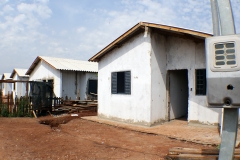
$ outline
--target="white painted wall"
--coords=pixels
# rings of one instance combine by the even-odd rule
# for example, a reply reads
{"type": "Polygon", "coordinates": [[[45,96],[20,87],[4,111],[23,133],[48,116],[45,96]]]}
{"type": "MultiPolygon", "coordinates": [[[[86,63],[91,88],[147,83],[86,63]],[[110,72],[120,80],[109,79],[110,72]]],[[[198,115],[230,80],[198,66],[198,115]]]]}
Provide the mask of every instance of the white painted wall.
{"type": "Polygon", "coordinates": [[[98,82],[98,116],[108,118],[115,120],[144,125],[151,125],[151,66],[151,51],[150,36],[144,37],[143,32],[121,46],[120,48],[116,48],[107,55],[103,57],[99,63],[98,82]],[[131,95],[117,94],[111,94],[111,73],[119,71],[131,71],[131,95]]]}
{"type": "MultiPolygon", "coordinates": [[[[2,94],[4,95],[8,95],[8,92],[10,95],[13,89],[12,83],[2,83],[2,94]]],[[[7,80],[5,77],[3,80],[7,80]]]]}
{"type": "Polygon", "coordinates": [[[2,88],[3,92],[3,95],[9,95],[7,94],[12,92],[12,83],[3,83],[3,90],[2,88]]]}
{"type": "MultiPolygon", "coordinates": [[[[16,82],[15,85],[15,89],[14,91],[13,89],[14,95],[15,96],[17,95],[18,98],[22,97],[20,96],[25,96],[26,92],[26,83],[20,82],[16,82]]],[[[14,74],[13,79],[13,80],[17,80],[28,81],[29,78],[27,77],[19,77],[18,74],[14,74]]],[[[14,87],[12,88],[14,89],[14,87]]]]}
{"type": "Polygon", "coordinates": [[[55,69],[49,65],[45,62],[41,60],[37,65],[30,75],[29,76],[29,81],[45,80],[49,80],[53,79],[54,81],[54,93],[56,97],[62,97],[62,73],[58,70],[55,69]]]}

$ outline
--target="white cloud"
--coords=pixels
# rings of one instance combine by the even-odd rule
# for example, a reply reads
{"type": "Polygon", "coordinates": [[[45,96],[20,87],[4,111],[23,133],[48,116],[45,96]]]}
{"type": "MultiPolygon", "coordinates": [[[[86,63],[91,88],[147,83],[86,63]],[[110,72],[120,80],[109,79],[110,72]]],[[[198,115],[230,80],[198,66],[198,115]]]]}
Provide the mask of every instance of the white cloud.
{"type": "Polygon", "coordinates": [[[77,33],[81,33],[85,31],[87,29],[84,27],[80,27],[78,28],[77,29],[77,33]]]}
{"type": "Polygon", "coordinates": [[[44,4],[46,4],[50,1],[48,0],[38,0],[36,1],[44,4]]]}
{"type": "MultiPolygon", "coordinates": [[[[28,63],[25,62],[31,57],[34,59],[41,50],[39,48],[43,43],[47,37],[44,32],[40,31],[42,30],[41,24],[45,19],[50,18],[52,13],[51,9],[47,6],[45,2],[37,3],[33,2],[27,3],[22,3],[9,3],[3,7],[2,11],[0,15],[0,44],[1,56],[6,55],[16,58],[15,61],[13,58],[11,65],[16,65],[11,67],[11,71],[15,67],[27,67],[28,63]]],[[[6,61],[2,62],[0,59],[0,63],[7,66],[6,61]]]]}
{"type": "Polygon", "coordinates": [[[14,11],[14,7],[13,9],[10,5],[6,5],[5,7],[4,5],[3,11],[2,9],[3,13],[7,13],[13,11],[14,11]]]}
{"type": "Polygon", "coordinates": [[[25,14],[20,14],[16,16],[13,20],[13,22],[18,23],[24,21],[26,18],[25,14]]]}
{"type": "Polygon", "coordinates": [[[0,5],[2,5],[8,2],[8,0],[0,0],[0,5]]]}
{"type": "Polygon", "coordinates": [[[63,36],[67,36],[68,35],[68,31],[67,30],[64,30],[60,31],[59,35],[63,36]]]}
{"type": "MultiPolygon", "coordinates": [[[[87,60],[115,39],[140,21],[143,21],[170,25],[207,32],[211,32],[212,28],[210,6],[209,0],[179,0],[176,4],[176,0],[139,0],[135,1],[131,0],[109,1],[110,5],[92,4],[87,1],[77,1],[71,0],[67,1],[63,0],[56,1],[40,0],[24,1],[8,2],[1,6],[2,0],[0,0],[0,51],[0,56],[7,55],[14,57],[10,62],[13,62],[11,70],[15,67],[28,67],[36,57],[38,55],[42,55],[73,58],[78,59],[87,60]]],[[[236,25],[238,32],[240,32],[240,12],[238,0],[232,0],[236,25]]],[[[7,66],[7,62],[0,59],[1,66],[7,66]]],[[[6,67],[0,69],[6,69],[6,67]]]]}
{"type": "Polygon", "coordinates": [[[50,18],[52,13],[51,9],[47,6],[39,4],[33,4],[21,3],[21,4],[17,6],[18,11],[21,13],[31,14],[35,13],[42,18],[47,19],[45,18],[50,18]]]}

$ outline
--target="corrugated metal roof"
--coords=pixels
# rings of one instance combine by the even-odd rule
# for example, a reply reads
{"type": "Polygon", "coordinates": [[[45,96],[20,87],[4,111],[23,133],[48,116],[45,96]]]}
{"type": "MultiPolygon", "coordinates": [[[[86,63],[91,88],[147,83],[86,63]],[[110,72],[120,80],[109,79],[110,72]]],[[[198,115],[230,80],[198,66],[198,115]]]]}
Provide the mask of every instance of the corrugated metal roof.
{"type": "Polygon", "coordinates": [[[98,72],[98,63],[94,62],[83,61],[79,60],[68,59],[52,57],[38,56],[34,61],[26,73],[28,75],[32,74],[31,73],[39,62],[42,60],[44,61],[55,69],[60,70],[78,71],[91,72],[98,72]]]}
{"type": "Polygon", "coordinates": [[[10,78],[13,78],[15,74],[18,74],[19,77],[29,77],[29,75],[26,75],[26,73],[28,69],[22,69],[17,68],[13,69],[13,70],[11,74],[10,78]]]}
{"type": "Polygon", "coordinates": [[[10,78],[11,73],[3,73],[1,80],[8,80],[13,78],[10,78]]]}
{"type": "Polygon", "coordinates": [[[181,28],[172,26],[170,26],[159,24],[144,22],[140,22],[134,26],[127,31],[104,48],[88,60],[91,61],[99,62],[102,57],[115,48],[120,46],[131,37],[135,35],[137,33],[143,32],[145,31],[145,27],[149,27],[159,31],[163,34],[169,34],[179,36],[179,35],[189,37],[187,38],[192,38],[196,39],[203,40],[207,37],[213,36],[210,34],[201,32],[188,29],[181,28]]]}

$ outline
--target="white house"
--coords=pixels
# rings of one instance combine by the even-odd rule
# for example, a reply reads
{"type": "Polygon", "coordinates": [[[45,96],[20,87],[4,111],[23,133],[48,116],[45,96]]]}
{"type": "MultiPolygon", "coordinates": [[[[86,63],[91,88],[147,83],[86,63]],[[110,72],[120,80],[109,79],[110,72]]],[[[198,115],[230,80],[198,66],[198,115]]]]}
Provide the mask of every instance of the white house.
{"type": "Polygon", "coordinates": [[[97,80],[98,64],[94,62],[83,61],[77,60],[58,58],[52,57],[38,56],[34,61],[28,70],[27,69],[26,75],[29,75],[29,81],[53,81],[53,87],[54,93],[56,97],[66,97],[73,99],[79,99],[83,100],[91,96],[90,92],[97,94],[97,80]]]}
{"type": "Polygon", "coordinates": [[[200,123],[218,125],[221,115],[221,109],[211,109],[206,107],[206,80],[205,57],[205,38],[212,35],[200,32],[181,28],[144,22],[140,22],[126,32],[96,54],[88,61],[94,61],[99,63],[98,78],[98,116],[104,118],[130,123],[148,126],[178,118],[185,116],[189,122],[193,122],[200,123]]]}
{"type": "MultiPolygon", "coordinates": [[[[27,75],[25,75],[27,71],[27,69],[23,69],[15,68],[14,70],[13,68],[12,74],[11,72],[10,78],[12,78],[12,80],[17,81],[27,81],[29,80],[29,76],[27,75]]],[[[12,88],[15,96],[19,97],[24,96],[25,96],[27,92],[26,91],[27,87],[26,89],[27,83],[25,82],[15,82],[14,84],[13,82],[13,86],[12,88]]]]}
{"type": "MultiPolygon", "coordinates": [[[[2,83],[2,94],[4,95],[8,95],[9,92],[9,95],[12,91],[12,83],[2,83]]],[[[10,78],[11,73],[3,73],[2,78],[1,76],[1,80],[12,80],[12,78],[10,78]]]]}

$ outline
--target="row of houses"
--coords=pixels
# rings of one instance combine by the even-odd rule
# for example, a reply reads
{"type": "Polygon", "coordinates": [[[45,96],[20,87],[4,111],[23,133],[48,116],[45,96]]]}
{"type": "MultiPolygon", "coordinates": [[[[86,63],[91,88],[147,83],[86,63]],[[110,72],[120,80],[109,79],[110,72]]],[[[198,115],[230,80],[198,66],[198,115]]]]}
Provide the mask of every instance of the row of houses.
{"type": "MultiPolygon", "coordinates": [[[[147,126],[151,126],[160,123],[173,120],[177,118],[186,117],[189,123],[200,123],[218,125],[221,120],[222,109],[207,108],[206,103],[206,87],[205,38],[212,36],[206,33],[170,26],[144,22],[140,22],[131,28],[92,57],[86,62],[56,58],[38,56],[23,76],[31,81],[37,80],[44,81],[54,81],[54,92],[56,96],[62,97],[66,96],[70,97],[83,99],[87,98],[92,83],[98,86],[97,90],[98,98],[98,116],[102,118],[129,123],[147,126]]],[[[14,74],[19,74],[16,68],[9,78],[14,78],[14,74]]],[[[2,79],[7,78],[7,74],[3,74],[2,79]]]]}
{"type": "Polygon", "coordinates": [[[5,73],[1,76],[1,80],[6,80],[5,82],[1,84],[2,95],[6,95],[10,92],[13,92],[14,97],[19,97],[24,96],[28,93],[29,87],[27,84],[28,81],[47,82],[53,82],[53,89],[54,97],[62,97],[74,100],[75,99],[83,100],[87,99],[93,94],[97,94],[97,75],[98,67],[97,63],[93,62],[84,61],[68,59],[58,58],[52,57],[38,56],[33,62],[31,66],[27,69],[16,69],[18,68],[13,69],[12,73],[5,73]],[[13,80],[14,83],[8,82],[7,80],[13,80]]]}

